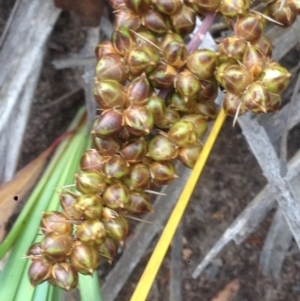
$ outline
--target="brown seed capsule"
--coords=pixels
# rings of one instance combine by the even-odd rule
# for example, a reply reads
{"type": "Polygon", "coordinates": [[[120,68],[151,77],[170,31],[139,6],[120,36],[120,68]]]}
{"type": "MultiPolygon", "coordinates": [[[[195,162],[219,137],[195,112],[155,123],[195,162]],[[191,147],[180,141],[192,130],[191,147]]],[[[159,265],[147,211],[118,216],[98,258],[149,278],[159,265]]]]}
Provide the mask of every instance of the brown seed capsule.
{"type": "Polygon", "coordinates": [[[120,241],[124,240],[127,236],[129,232],[129,225],[127,221],[124,217],[119,216],[119,217],[109,221],[105,221],[102,223],[104,223],[107,234],[108,237],[118,241],[120,241]]]}
{"type": "Polygon", "coordinates": [[[201,82],[201,88],[197,96],[197,100],[198,102],[205,101],[209,101],[213,102],[217,96],[218,94],[218,83],[215,78],[211,78],[210,80],[202,81],[201,82]]]}
{"type": "Polygon", "coordinates": [[[92,133],[93,134],[100,137],[104,137],[112,135],[117,133],[121,130],[123,125],[124,125],[124,119],[123,112],[115,109],[109,109],[105,111],[96,119],[92,133]]]}
{"type": "Polygon", "coordinates": [[[149,82],[145,73],[144,73],[139,76],[135,77],[130,83],[127,88],[128,106],[133,105],[142,105],[147,101],[148,97],[152,94],[153,90],[149,82]]]}
{"type": "Polygon", "coordinates": [[[94,90],[94,97],[96,101],[102,109],[121,108],[125,105],[127,98],[125,93],[124,88],[121,84],[116,81],[110,80],[105,80],[100,82],[96,80],[96,82],[94,90]]]}
{"type": "Polygon", "coordinates": [[[45,235],[42,240],[40,244],[43,257],[51,261],[60,262],[66,260],[66,259],[71,253],[73,245],[73,241],[71,236],[64,234],[56,233],[52,232],[45,235]]]}
{"type": "Polygon", "coordinates": [[[96,172],[94,172],[80,171],[79,173],[75,175],[75,181],[76,189],[82,193],[85,194],[96,194],[101,193],[105,190],[106,186],[105,180],[103,176],[96,172]]]}
{"type": "Polygon", "coordinates": [[[213,77],[216,67],[217,62],[217,58],[216,54],[212,50],[206,49],[198,49],[200,50],[193,51],[187,58],[187,59],[186,63],[189,70],[200,79],[203,80],[207,80],[213,77]]]}
{"type": "Polygon", "coordinates": [[[158,39],[157,39],[155,34],[151,33],[151,32],[144,29],[141,29],[136,32],[136,39],[135,41],[138,46],[148,46],[146,47],[151,48],[155,47],[152,45],[158,45],[158,39]]]}
{"type": "Polygon", "coordinates": [[[191,98],[195,98],[201,88],[201,84],[199,80],[188,70],[184,70],[177,75],[174,82],[174,86],[177,92],[184,96],[184,97],[186,101],[191,98]]]}
{"type": "Polygon", "coordinates": [[[168,129],[175,123],[180,120],[180,116],[178,112],[175,109],[168,107],[167,106],[164,117],[160,120],[156,121],[155,124],[158,128],[164,129],[168,129]]]}
{"type": "Polygon", "coordinates": [[[141,21],[142,19],[142,25],[147,28],[151,32],[158,35],[162,35],[166,33],[170,30],[170,25],[167,16],[162,14],[157,11],[150,9],[146,14],[142,16],[141,21]]]}
{"type": "Polygon", "coordinates": [[[194,124],[191,122],[183,120],[182,120],[172,125],[168,132],[168,139],[175,144],[180,147],[187,147],[192,146],[196,144],[197,140],[196,130],[194,124]]]}
{"type": "Polygon", "coordinates": [[[178,93],[174,92],[174,90],[171,90],[166,99],[166,102],[169,107],[174,109],[181,113],[186,113],[186,114],[190,113],[195,112],[196,105],[196,101],[195,98],[187,98],[183,96],[178,93]]]}
{"type": "Polygon", "coordinates": [[[174,14],[170,16],[170,18],[174,31],[180,35],[180,36],[184,37],[193,32],[194,29],[196,24],[196,12],[191,8],[185,5],[183,5],[183,7],[179,11],[174,14]]]}
{"type": "Polygon", "coordinates": [[[41,258],[42,254],[41,256],[41,248],[40,243],[33,243],[35,244],[31,245],[26,254],[26,258],[28,258],[32,260],[38,259],[41,258]]]}
{"type": "Polygon", "coordinates": [[[172,182],[176,177],[177,179],[176,171],[172,163],[167,161],[163,161],[165,162],[154,162],[150,163],[149,168],[150,175],[153,182],[158,185],[167,185],[172,182]]]}
{"type": "Polygon", "coordinates": [[[267,103],[269,103],[269,95],[266,88],[262,82],[258,81],[256,81],[249,85],[246,90],[241,96],[241,100],[247,110],[251,111],[255,113],[266,113],[267,111],[267,103]]]}
{"type": "Polygon", "coordinates": [[[172,0],[174,1],[166,0],[152,0],[152,5],[153,3],[154,8],[162,13],[167,15],[171,15],[176,13],[181,9],[183,5],[183,1],[181,0],[172,0]]]}
{"type": "Polygon", "coordinates": [[[294,8],[298,15],[300,14],[300,1],[298,0],[288,0],[288,4],[290,7],[294,7],[294,8]]]}
{"type": "Polygon", "coordinates": [[[111,265],[112,262],[114,257],[116,256],[118,248],[118,244],[115,240],[108,237],[107,237],[104,243],[98,247],[98,251],[100,254],[102,256],[106,258],[111,265]]]}
{"type": "Polygon", "coordinates": [[[75,205],[75,209],[79,212],[80,212],[83,218],[90,219],[96,219],[102,216],[102,207],[103,209],[102,203],[102,199],[99,195],[95,194],[84,194],[86,195],[81,195],[77,200],[75,205]]]}
{"type": "Polygon", "coordinates": [[[78,274],[74,267],[69,263],[67,262],[63,262],[61,263],[56,263],[53,265],[52,272],[52,276],[55,281],[56,285],[62,289],[69,291],[77,287],[78,281],[78,274]]]}
{"type": "Polygon", "coordinates": [[[120,27],[115,29],[112,35],[112,43],[116,50],[123,56],[124,56],[126,52],[136,46],[136,45],[134,41],[134,37],[129,28],[125,27],[126,26],[122,26],[120,27]]]}
{"type": "Polygon", "coordinates": [[[181,120],[190,122],[194,125],[196,133],[198,139],[200,139],[203,137],[207,130],[208,123],[206,118],[199,114],[190,114],[188,115],[184,115],[181,120]]]}
{"type": "Polygon", "coordinates": [[[267,111],[270,112],[278,112],[279,109],[281,104],[281,96],[277,94],[268,93],[269,95],[269,102],[267,104],[267,111]]]}
{"type": "Polygon", "coordinates": [[[140,27],[141,24],[140,17],[130,10],[126,9],[125,7],[114,12],[115,17],[114,18],[114,24],[113,22],[114,28],[118,28],[123,26],[135,31],[136,30],[140,27]]]}
{"type": "Polygon", "coordinates": [[[239,37],[244,39],[249,42],[254,43],[258,41],[262,35],[263,33],[264,27],[263,18],[260,14],[253,12],[251,12],[246,15],[239,18],[236,22],[234,26],[234,30],[236,35],[239,37]]]}
{"type": "MultiPolygon", "coordinates": [[[[224,77],[223,78],[224,72],[224,71],[227,67],[233,65],[230,63],[226,62],[221,64],[217,67],[215,74],[215,77],[218,83],[222,86],[226,85],[225,84],[224,77]]],[[[232,64],[234,65],[235,65],[237,64],[232,64]]]]}
{"type": "Polygon", "coordinates": [[[134,137],[140,137],[148,134],[141,130],[138,130],[131,127],[132,126],[125,125],[124,130],[120,135],[122,135],[122,138],[121,138],[124,142],[129,140],[130,139],[134,137]],[[125,132],[127,132],[128,133],[124,135],[125,132]],[[128,138],[125,138],[126,137],[128,138]]]}
{"type": "Polygon", "coordinates": [[[144,138],[142,136],[141,138],[134,140],[124,144],[120,152],[120,153],[127,162],[132,163],[138,162],[142,160],[147,152],[147,144],[144,138]]]}
{"type": "Polygon", "coordinates": [[[295,20],[297,16],[297,11],[295,6],[290,2],[290,3],[280,1],[276,1],[272,3],[269,3],[265,11],[265,14],[269,16],[276,21],[280,23],[285,27],[287,27],[291,25],[295,20]]]}
{"type": "Polygon", "coordinates": [[[158,52],[154,47],[149,47],[149,45],[146,45],[142,46],[137,46],[129,50],[129,52],[127,53],[125,58],[127,62],[129,68],[132,75],[137,76],[143,73],[143,72],[150,73],[156,66],[159,61],[159,57],[158,52]]]}
{"type": "Polygon", "coordinates": [[[253,78],[251,74],[248,69],[243,66],[239,65],[230,65],[229,67],[228,65],[220,75],[222,82],[219,84],[222,84],[225,89],[229,92],[235,95],[238,95],[243,92],[248,85],[252,82],[253,78]]]}
{"type": "Polygon", "coordinates": [[[129,202],[126,206],[125,209],[129,212],[136,215],[144,214],[150,212],[152,212],[152,206],[150,202],[150,200],[147,194],[143,192],[139,191],[131,191],[130,194],[129,198],[129,202]]]}
{"type": "Polygon", "coordinates": [[[124,9],[125,7],[125,5],[124,0],[108,0],[109,5],[115,10],[124,9]]]}
{"type": "Polygon", "coordinates": [[[204,101],[196,104],[196,114],[200,114],[207,118],[208,121],[216,119],[216,118],[218,114],[218,108],[216,104],[212,102],[208,101],[204,101]]]}
{"type": "Polygon", "coordinates": [[[253,46],[258,48],[262,50],[267,58],[270,58],[272,55],[272,45],[270,40],[264,35],[262,35],[258,41],[256,43],[252,44],[253,46]]]}
{"type": "Polygon", "coordinates": [[[266,87],[268,92],[275,94],[280,94],[287,86],[289,82],[289,78],[291,77],[291,73],[288,73],[287,69],[275,62],[272,62],[268,64],[268,65],[263,71],[261,75],[260,79],[266,87]]]}
{"type": "Polygon", "coordinates": [[[72,232],[72,226],[71,224],[67,222],[67,219],[63,213],[55,211],[51,211],[47,212],[43,212],[40,226],[43,233],[45,234],[53,232],[70,235],[72,232]]]}
{"type": "Polygon", "coordinates": [[[87,220],[76,226],[76,235],[80,241],[86,244],[91,246],[95,246],[100,245],[105,241],[106,233],[103,223],[97,220],[87,220]]]}
{"type": "Polygon", "coordinates": [[[253,76],[254,79],[258,78],[261,74],[261,73],[265,66],[266,62],[266,57],[262,50],[257,47],[255,47],[250,44],[248,44],[248,46],[245,52],[243,57],[243,61],[242,61],[245,67],[250,71],[253,76]]]}
{"type": "Polygon", "coordinates": [[[51,277],[51,274],[52,266],[47,260],[43,258],[38,258],[40,259],[34,259],[29,268],[28,273],[29,280],[32,286],[36,286],[36,285],[40,284],[51,277]]]}
{"type": "Polygon", "coordinates": [[[131,167],[130,174],[123,180],[126,185],[130,190],[141,189],[145,189],[149,188],[150,184],[150,178],[149,171],[147,166],[141,163],[136,163],[138,164],[135,164],[131,167]]]}
{"type": "Polygon", "coordinates": [[[227,17],[234,18],[235,18],[240,15],[244,15],[249,11],[250,5],[250,1],[246,0],[234,0],[236,1],[228,0],[221,0],[219,9],[222,14],[227,17]]]}
{"type": "Polygon", "coordinates": [[[167,89],[172,87],[174,83],[175,76],[177,75],[177,72],[175,68],[170,65],[164,64],[162,63],[157,66],[149,75],[149,80],[151,84],[154,88],[161,89],[167,89]]]}
{"type": "Polygon", "coordinates": [[[95,55],[97,60],[99,61],[102,57],[111,55],[112,54],[118,54],[118,53],[110,41],[107,40],[102,42],[95,47],[95,55]]]}
{"type": "Polygon", "coordinates": [[[159,121],[164,117],[166,111],[166,107],[164,101],[164,100],[155,93],[153,93],[148,99],[146,103],[145,102],[145,107],[147,107],[150,111],[152,114],[154,121],[155,124],[159,121]]]}
{"type": "Polygon", "coordinates": [[[185,4],[190,7],[196,9],[195,11],[198,13],[203,14],[214,13],[219,9],[220,1],[221,0],[200,0],[202,1],[196,0],[187,0],[189,1],[185,1],[185,4]]]}
{"type": "Polygon", "coordinates": [[[187,54],[187,49],[184,42],[182,38],[179,34],[173,33],[167,33],[162,39],[160,43],[160,48],[162,49],[162,53],[164,58],[167,63],[168,64],[176,68],[181,68],[185,65],[188,53],[187,54]]]}
{"type": "Polygon", "coordinates": [[[99,263],[99,257],[97,249],[94,247],[86,245],[81,242],[77,241],[74,245],[72,252],[70,256],[70,262],[71,264],[76,270],[78,272],[85,275],[89,274],[92,275],[95,269],[98,267],[99,263]]]}
{"type": "Polygon", "coordinates": [[[63,194],[59,194],[60,204],[66,217],[71,220],[80,220],[81,218],[81,214],[75,208],[75,204],[78,197],[78,195],[71,193],[65,193],[63,194]]]}
{"type": "Polygon", "coordinates": [[[226,114],[233,117],[241,115],[245,113],[246,111],[244,104],[241,101],[241,100],[240,96],[237,96],[227,92],[223,100],[223,108],[226,114]]]}
{"type": "Polygon", "coordinates": [[[218,46],[218,51],[221,55],[225,55],[227,57],[231,59],[231,58],[238,61],[241,61],[244,53],[246,49],[246,43],[243,39],[236,36],[233,36],[222,39],[222,40],[218,46]]]}
{"type": "Polygon", "coordinates": [[[125,118],[125,123],[130,127],[134,129],[139,131],[143,131],[145,134],[149,134],[152,130],[154,125],[154,120],[151,112],[147,107],[143,106],[139,106],[135,105],[136,106],[131,106],[125,110],[124,114],[125,118]]]}
{"type": "MultiPolygon", "coordinates": [[[[104,167],[105,160],[98,152],[98,150],[94,149],[89,149],[89,150],[85,152],[81,158],[80,163],[80,169],[83,171],[90,171],[94,172],[95,171],[101,174],[102,176],[104,173],[103,169],[104,167]]],[[[94,144],[96,148],[98,147],[100,143],[98,144],[99,139],[101,140],[102,138],[98,138],[98,140],[96,136],[93,136],[94,144]]]]}
{"type": "Polygon", "coordinates": [[[116,53],[117,54],[113,54],[102,56],[99,60],[96,66],[96,77],[97,81],[101,82],[102,81],[109,80],[116,81],[121,83],[125,81],[129,78],[129,71],[124,60],[120,55],[116,53]]]}
{"type": "Polygon", "coordinates": [[[129,171],[128,164],[124,158],[118,155],[114,155],[106,161],[104,169],[108,179],[112,179],[110,178],[116,179],[120,179],[126,175],[127,175],[129,171]]]}
{"type": "Polygon", "coordinates": [[[114,210],[108,207],[104,207],[102,213],[102,219],[106,220],[110,220],[115,218],[120,215],[114,210]]]}
{"type": "Polygon", "coordinates": [[[109,186],[108,186],[103,195],[103,202],[108,208],[113,209],[124,208],[127,203],[128,203],[129,199],[129,192],[128,188],[124,185],[120,183],[116,183],[109,186]]]}
{"type": "Polygon", "coordinates": [[[203,145],[196,145],[192,147],[180,148],[179,151],[178,156],[178,160],[184,165],[189,168],[193,168],[195,165],[201,153],[203,147],[201,146],[203,145]]]}
{"type": "Polygon", "coordinates": [[[146,13],[147,13],[150,8],[151,2],[150,0],[124,0],[125,4],[126,4],[127,8],[134,12],[134,13],[138,15],[142,15],[146,13]]]}
{"type": "Polygon", "coordinates": [[[152,158],[153,160],[158,161],[165,161],[170,160],[176,158],[178,151],[176,145],[173,143],[166,137],[162,135],[158,135],[152,139],[149,143],[148,151],[147,156],[152,158]]]}
{"type": "MultiPolygon", "coordinates": [[[[98,137],[94,135],[93,136],[93,144],[97,151],[101,156],[111,156],[117,153],[120,149],[121,145],[120,146],[120,141],[115,137],[111,136],[104,138],[98,137]]],[[[104,161],[106,160],[102,158],[103,165],[104,167],[104,161]]],[[[103,170],[103,166],[101,170],[102,172],[103,170]]]]}

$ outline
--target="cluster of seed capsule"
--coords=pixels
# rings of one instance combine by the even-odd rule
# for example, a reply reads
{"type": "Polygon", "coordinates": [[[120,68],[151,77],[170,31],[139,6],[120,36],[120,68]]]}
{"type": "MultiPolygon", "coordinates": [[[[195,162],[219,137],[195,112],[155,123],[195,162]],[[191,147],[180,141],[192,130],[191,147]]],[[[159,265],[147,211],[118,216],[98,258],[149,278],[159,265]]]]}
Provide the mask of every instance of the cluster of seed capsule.
{"type": "MultiPolygon", "coordinates": [[[[185,0],[109,0],[115,14],[114,29],[111,39],[98,45],[95,50],[97,60],[94,95],[101,110],[92,130],[93,147],[82,156],[79,171],[75,178],[76,191],[59,194],[62,212],[44,212],[40,226],[44,236],[40,242],[33,244],[26,254],[32,261],[29,271],[29,278],[32,286],[46,281],[68,291],[77,286],[78,274],[91,274],[99,266],[99,255],[111,262],[117,251],[119,243],[123,243],[129,232],[128,215],[139,215],[152,211],[149,195],[150,190],[169,183],[177,177],[173,162],[176,158],[189,168],[193,167],[202,149],[201,139],[207,130],[207,123],[217,116],[217,106],[213,103],[221,86],[225,93],[223,106],[228,115],[236,116],[248,111],[259,113],[279,110],[280,94],[286,87],[290,76],[286,69],[271,60],[272,46],[263,33],[266,23],[261,14],[250,12],[250,0],[185,0]],[[195,49],[189,53],[184,41],[195,28],[196,17],[218,12],[222,14],[236,35],[224,39],[218,46],[217,52],[207,49],[195,49]]],[[[286,26],[292,23],[300,7],[298,0],[278,1],[266,4],[266,14],[286,26]]]]}

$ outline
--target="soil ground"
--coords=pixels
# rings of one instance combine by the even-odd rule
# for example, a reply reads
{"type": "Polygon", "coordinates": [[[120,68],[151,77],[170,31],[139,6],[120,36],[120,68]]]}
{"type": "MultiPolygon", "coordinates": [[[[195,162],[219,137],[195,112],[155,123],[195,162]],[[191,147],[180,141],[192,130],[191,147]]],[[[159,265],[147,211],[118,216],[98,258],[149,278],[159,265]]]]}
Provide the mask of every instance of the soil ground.
{"type": "MultiPolygon", "coordinates": [[[[183,281],[182,285],[184,301],[208,301],[227,284],[234,279],[241,279],[240,289],[231,301],[300,301],[300,254],[294,241],[287,254],[279,280],[261,274],[258,263],[264,240],[271,222],[274,212],[270,213],[253,235],[242,244],[238,246],[232,243],[227,246],[213,263],[197,280],[192,280],[191,275],[195,267],[234,219],[265,185],[266,181],[255,159],[251,153],[244,139],[238,126],[232,128],[231,124],[232,120],[228,120],[225,125],[215,145],[183,219],[183,229],[186,242],[184,246],[186,256],[190,253],[189,257],[181,260],[183,281]]],[[[60,135],[64,132],[78,109],[84,102],[84,93],[80,91],[56,104],[49,105],[62,95],[77,88],[79,84],[80,70],[68,69],[57,71],[51,63],[52,60],[66,57],[73,53],[77,53],[85,42],[85,30],[80,28],[78,19],[69,13],[63,13],[60,17],[49,41],[45,62],[35,97],[20,159],[20,167],[29,162],[44,150],[60,135]]],[[[168,300],[169,268],[169,254],[165,260],[155,284],[155,289],[151,293],[148,300],[168,300]]],[[[128,283],[118,297],[117,301],[128,301],[149,257],[151,249],[134,272],[128,283]]],[[[11,10],[14,1],[8,0],[0,0],[0,29],[2,30],[11,10]]],[[[293,152],[300,147],[299,135],[300,127],[293,129],[289,139],[289,145],[293,152]]]]}

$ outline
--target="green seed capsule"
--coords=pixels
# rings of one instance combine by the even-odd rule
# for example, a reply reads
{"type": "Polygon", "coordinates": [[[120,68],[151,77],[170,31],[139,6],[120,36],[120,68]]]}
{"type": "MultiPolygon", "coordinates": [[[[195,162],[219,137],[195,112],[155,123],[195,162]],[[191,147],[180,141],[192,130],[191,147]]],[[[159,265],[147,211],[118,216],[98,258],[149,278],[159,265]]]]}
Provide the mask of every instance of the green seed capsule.
{"type": "Polygon", "coordinates": [[[207,130],[208,125],[207,118],[206,118],[199,114],[190,114],[188,115],[184,115],[181,120],[190,122],[194,125],[197,138],[200,139],[204,136],[207,130]]]}
{"type": "Polygon", "coordinates": [[[120,55],[124,56],[126,52],[136,46],[134,37],[129,28],[125,27],[126,26],[122,26],[120,27],[115,29],[112,35],[112,43],[115,48],[119,53],[120,55]]]}
{"type": "Polygon", "coordinates": [[[178,151],[176,145],[173,143],[166,137],[162,135],[158,135],[152,139],[149,143],[148,151],[147,156],[152,158],[153,160],[158,161],[164,161],[171,160],[175,158],[176,158],[178,151]]]}
{"type": "Polygon", "coordinates": [[[222,55],[224,55],[231,59],[231,58],[238,61],[241,61],[243,57],[247,45],[245,41],[243,39],[236,36],[232,36],[226,38],[222,40],[218,46],[218,52],[222,55]]]}
{"type": "Polygon", "coordinates": [[[116,183],[109,186],[108,186],[103,195],[103,202],[108,208],[113,209],[124,208],[127,203],[128,203],[129,199],[129,192],[128,188],[124,185],[120,183],[116,183]]]}
{"type": "Polygon", "coordinates": [[[196,12],[191,8],[185,5],[179,11],[174,14],[170,16],[170,18],[174,31],[181,36],[184,37],[188,35],[193,32],[196,24],[196,12]]]}
{"type": "Polygon", "coordinates": [[[146,13],[147,13],[150,8],[151,2],[150,0],[124,0],[125,4],[126,4],[127,8],[134,12],[134,13],[138,15],[142,15],[146,13]]]}
{"type": "Polygon", "coordinates": [[[215,13],[219,9],[220,1],[221,0],[187,0],[189,1],[185,1],[185,4],[190,7],[195,9],[196,12],[202,14],[215,13]]]}
{"type": "Polygon", "coordinates": [[[178,156],[178,160],[184,165],[189,168],[193,168],[195,165],[201,153],[203,147],[201,146],[203,145],[196,145],[192,147],[188,147],[180,148],[179,151],[178,156]]]}
{"type": "MultiPolygon", "coordinates": [[[[93,136],[93,144],[97,151],[101,156],[111,156],[117,153],[120,149],[121,145],[120,146],[120,141],[115,137],[110,136],[110,137],[103,138],[95,136],[93,136]]],[[[101,162],[103,162],[106,160],[102,158],[101,162]]],[[[102,170],[100,171],[103,171],[103,167],[102,170]]]]}
{"type": "Polygon", "coordinates": [[[183,1],[181,0],[172,0],[174,1],[166,0],[152,0],[152,3],[156,10],[157,10],[164,14],[168,15],[172,15],[178,12],[183,6],[183,1]]]}
{"type": "Polygon", "coordinates": [[[71,253],[73,245],[73,241],[71,236],[64,234],[56,233],[52,232],[45,235],[42,240],[40,244],[43,257],[51,261],[60,262],[66,260],[66,259],[71,253]]]}
{"type": "Polygon", "coordinates": [[[168,89],[172,87],[173,87],[175,77],[177,73],[176,69],[170,65],[164,64],[162,63],[157,66],[149,75],[149,80],[151,84],[154,88],[161,89],[168,89]]]}
{"type": "Polygon", "coordinates": [[[119,216],[119,217],[109,221],[104,221],[105,228],[107,232],[107,236],[112,239],[114,240],[121,241],[125,239],[128,235],[129,231],[129,225],[127,221],[124,217],[119,216]]]}
{"type": "Polygon", "coordinates": [[[168,139],[175,144],[180,147],[187,147],[195,145],[197,141],[196,129],[193,123],[188,121],[181,120],[173,125],[172,126],[169,130],[168,133],[168,139]]]}
{"type": "Polygon", "coordinates": [[[123,8],[119,10],[114,12],[114,21],[113,26],[114,28],[118,28],[123,26],[135,31],[141,26],[140,16],[139,16],[130,10],[126,9],[127,8],[123,8]]]}
{"type": "Polygon", "coordinates": [[[250,8],[250,1],[248,0],[233,0],[235,1],[229,0],[221,0],[219,9],[222,14],[227,17],[234,18],[238,17],[239,15],[243,15],[247,14],[250,8]]]}
{"type": "Polygon", "coordinates": [[[106,137],[111,135],[116,134],[121,130],[124,124],[124,119],[123,112],[115,109],[109,109],[105,111],[96,119],[92,133],[93,134],[100,137],[106,137]]]}
{"type": "Polygon", "coordinates": [[[62,263],[56,263],[53,265],[52,272],[52,276],[57,286],[64,290],[69,291],[77,287],[78,281],[78,274],[74,267],[69,263],[68,262],[64,262],[62,263]]]}
{"type": "Polygon", "coordinates": [[[48,212],[43,212],[40,226],[43,233],[45,234],[53,232],[70,235],[72,232],[72,224],[68,223],[66,217],[63,213],[55,211],[50,211],[48,212]]]}
{"type": "Polygon", "coordinates": [[[281,104],[281,96],[276,94],[268,93],[269,95],[269,102],[267,104],[267,111],[270,112],[278,112],[281,104]]]}
{"type": "Polygon", "coordinates": [[[201,84],[199,80],[188,70],[184,70],[177,75],[175,79],[174,86],[177,92],[184,96],[185,100],[187,100],[190,98],[195,98],[201,88],[201,84]]]}
{"type": "Polygon", "coordinates": [[[275,62],[271,62],[263,71],[261,75],[260,79],[266,87],[268,92],[275,94],[280,94],[287,86],[289,82],[289,78],[291,77],[291,73],[288,73],[287,69],[275,62]]]}
{"type": "Polygon", "coordinates": [[[75,182],[77,190],[84,194],[96,194],[101,193],[105,190],[106,186],[106,184],[103,176],[96,172],[90,172],[80,171],[79,173],[75,175],[75,182]]]}
{"type": "Polygon", "coordinates": [[[75,268],[77,272],[78,272],[85,275],[89,274],[92,275],[95,269],[98,267],[99,263],[99,257],[97,249],[94,247],[86,245],[81,242],[78,241],[74,243],[74,245],[73,250],[70,256],[70,262],[73,268],[75,268]]]}
{"type": "Polygon", "coordinates": [[[216,104],[212,102],[208,101],[204,101],[196,104],[196,112],[194,113],[200,114],[207,118],[208,121],[216,119],[218,114],[218,108],[216,104]]]}
{"type": "Polygon", "coordinates": [[[168,18],[164,15],[158,12],[159,11],[152,10],[150,9],[146,14],[142,16],[141,21],[142,19],[142,25],[147,28],[151,32],[158,35],[162,35],[166,33],[170,30],[170,26],[168,18]]]}
{"type": "Polygon", "coordinates": [[[38,259],[34,259],[29,268],[28,273],[29,280],[32,286],[36,286],[36,285],[40,284],[50,278],[51,276],[52,265],[45,259],[44,258],[40,258],[38,259]]]}
{"type": "Polygon", "coordinates": [[[239,18],[236,22],[234,26],[234,30],[237,36],[244,39],[249,42],[254,43],[258,41],[262,35],[263,34],[264,26],[263,18],[260,14],[253,12],[251,12],[244,16],[239,18]]]}
{"type": "Polygon", "coordinates": [[[154,125],[154,120],[151,112],[147,107],[143,106],[139,106],[135,105],[130,107],[126,109],[124,113],[125,117],[125,123],[129,126],[135,130],[141,131],[145,133],[145,134],[149,134],[152,130],[154,125]]]}
{"type": "Polygon", "coordinates": [[[100,82],[96,80],[96,82],[94,90],[94,96],[96,101],[102,109],[121,108],[123,108],[127,100],[126,94],[125,93],[124,88],[121,84],[116,81],[112,80],[106,80],[100,81],[100,82]]]}
{"type": "Polygon", "coordinates": [[[100,254],[102,256],[106,258],[110,264],[111,264],[114,257],[116,256],[118,248],[118,244],[115,240],[108,237],[107,237],[104,243],[98,247],[98,251],[100,254]]]}
{"type": "Polygon", "coordinates": [[[272,45],[270,40],[264,35],[262,35],[258,41],[256,43],[252,44],[253,46],[258,48],[262,50],[267,58],[270,58],[272,55],[272,45]]]}
{"type": "MultiPolygon", "coordinates": [[[[81,158],[80,165],[80,169],[83,171],[93,172],[97,172],[103,175],[103,171],[105,159],[100,155],[96,149],[91,149],[87,151],[86,152],[81,158]]],[[[95,140],[95,135],[94,138],[95,140]]]]}
{"type": "Polygon", "coordinates": [[[120,55],[116,53],[117,54],[113,54],[102,56],[99,60],[96,66],[96,78],[99,82],[103,81],[108,80],[116,81],[121,83],[125,81],[129,78],[129,71],[124,60],[120,55]]]}
{"type": "Polygon", "coordinates": [[[38,259],[42,258],[40,257],[42,256],[40,243],[33,243],[35,244],[31,245],[26,254],[26,258],[28,258],[32,260],[38,259]]]}
{"type": "Polygon", "coordinates": [[[153,93],[153,90],[149,82],[145,73],[144,73],[139,76],[135,77],[130,83],[127,88],[128,106],[133,105],[142,105],[147,101],[149,96],[153,93]]]}
{"type": "Polygon", "coordinates": [[[131,190],[129,198],[129,202],[126,206],[125,209],[129,212],[136,215],[144,214],[150,212],[152,212],[152,208],[149,197],[148,197],[146,193],[142,192],[132,191],[131,190]]]}
{"type": "Polygon", "coordinates": [[[218,94],[218,83],[215,78],[211,78],[210,80],[202,81],[201,82],[201,87],[200,91],[197,96],[197,100],[198,102],[205,101],[209,101],[214,102],[218,94]]]}
{"type": "Polygon", "coordinates": [[[163,99],[160,97],[155,93],[153,93],[148,99],[146,103],[145,102],[145,107],[147,107],[150,111],[152,113],[153,119],[155,124],[161,120],[164,116],[166,111],[166,107],[163,99]]]}
{"type": "Polygon", "coordinates": [[[129,171],[128,164],[124,158],[118,155],[114,155],[106,161],[104,170],[109,180],[110,179],[120,179],[128,174],[129,171]]]}
{"type": "Polygon", "coordinates": [[[241,100],[240,96],[237,96],[227,92],[223,100],[223,108],[226,114],[233,117],[241,115],[245,113],[246,111],[246,109],[244,105],[241,101],[241,100]]]}
{"type": "Polygon", "coordinates": [[[186,114],[190,113],[195,112],[196,105],[196,101],[195,98],[187,98],[183,96],[178,93],[174,92],[174,89],[172,92],[171,90],[167,97],[166,102],[169,107],[174,109],[181,113],[185,113],[186,114]]]}
{"type": "Polygon", "coordinates": [[[102,207],[103,209],[102,202],[102,198],[96,194],[84,194],[86,195],[81,195],[77,200],[75,204],[75,209],[79,212],[80,212],[83,218],[90,219],[96,219],[102,216],[102,207]]]}
{"type": "Polygon", "coordinates": [[[81,214],[75,208],[75,204],[78,197],[78,195],[71,193],[65,193],[63,194],[59,194],[60,204],[66,217],[71,220],[80,220],[81,218],[81,214]]]}
{"type": "Polygon", "coordinates": [[[108,207],[104,207],[102,213],[102,219],[106,220],[110,220],[115,218],[119,216],[117,212],[114,210],[108,207]]]}
{"type": "Polygon", "coordinates": [[[164,129],[168,129],[175,123],[180,120],[180,116],[178,112],[175,109],[168,107],[167,106],[164,117],[160,120],[156,121],[155,124],[158,128],[164,129]]]}
{"type": "Polygon", "coordinates": [[[87,220],[76,226],[76,235],[80,241],[88,245],[92,246],[96,246],[100,245],[105,241],[106,233],[105,228],[103,223],[97,220],[87,220]]]}
{"type": "Polygon", "coordinates": [[[150,178],[149,171],[147,166],[141,163],[136,163],[138,164],[135,164],[131,167],[130,174],[123,180],[126,185],[130,190],[141,189],[145,189],[149,188],[150,184],[150,178]]]}
{"type": "Polygon", "coordinates": [[[141,138],[125,143],[122,148],[120,152],[120,153],[127,162],[132,163],[138,162],[142,160],[147,152],[147,144],[144,138],[142,136],[141,138]]]}
{"type": "Polygon", "coordinates": [[[156,37],[156,35],[144,29],[141,29],[137,31],[136,37],[136,41],[135,41],[138,46],[145,46],[149,48],[153,48],[154,47],[153,44],[156,45],[158,45],[158,40],[156,37]]]}
{"type": "Polygon", "coordinates": [[[117,50],[114,47],[111,42],[107,40],[102,42],[95,47],[95,54],[96,58],[98,61],[103,57],[115,54],[118,54],[117,50]]]}
{"type": "Polygon", "coordinates": [[[163,161],[165,162],[151,162],[149,166],[149,170],[151,178],[154,183],[158,185],[167,185],[172,182],[176,177],[177,179],[176,171],[172,163],[167,161],[163,161]]]}
{"type": "Polygon", "coordinates": [[[203,80],[207,80],[213,77],[216,68],[217,62],[217,58],[216,54],[212,50],[206,49],[198,49],[200,50],[193,51],[187,58],[187,59],[186,63],[189,70],[196,76],[200,79],[203,80]]]}

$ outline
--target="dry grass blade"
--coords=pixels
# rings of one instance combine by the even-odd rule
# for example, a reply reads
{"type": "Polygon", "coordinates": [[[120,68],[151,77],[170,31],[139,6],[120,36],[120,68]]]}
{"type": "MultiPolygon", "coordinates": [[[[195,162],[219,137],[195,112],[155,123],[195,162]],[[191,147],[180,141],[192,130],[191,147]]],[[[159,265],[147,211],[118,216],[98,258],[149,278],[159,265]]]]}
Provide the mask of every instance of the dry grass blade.
{"type": "Polygon", "coordinates": [[[212,301],[231,301],[239,289],[240,287],[240,281],[239,279],[235,279],[226,285],[224,289],[218,293],[215,297],[210,300],[212,301]]]}

